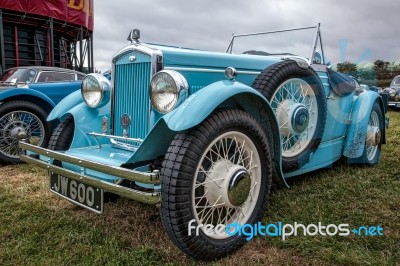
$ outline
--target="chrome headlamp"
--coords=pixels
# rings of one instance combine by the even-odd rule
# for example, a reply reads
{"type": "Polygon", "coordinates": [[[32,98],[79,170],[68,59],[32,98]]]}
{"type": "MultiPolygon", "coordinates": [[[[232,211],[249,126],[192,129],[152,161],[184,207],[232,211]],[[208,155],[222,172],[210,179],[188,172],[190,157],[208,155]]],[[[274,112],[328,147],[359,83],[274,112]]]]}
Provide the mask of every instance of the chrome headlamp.
{"type": "Polygon", "coordinates": [[[152,105],[158,112],[163,113],[167,113],[173,110],[181,99],[182,93],[185,98],[188,90],[188,84],[185,78],[179,73],[175,71],[171,70],[162,70],[154,75],[151,81],[150,87],[150,96],[152,105]]]}
{"type": "Polygon", "coordinates": [[[94,73],[88,75],[82,80],[81,91],[82,97],[86,104],[91,108],[96,108],[102,106],[108,102],[110,98],[111,84],[109,80],[102,75],[94,73]]]}

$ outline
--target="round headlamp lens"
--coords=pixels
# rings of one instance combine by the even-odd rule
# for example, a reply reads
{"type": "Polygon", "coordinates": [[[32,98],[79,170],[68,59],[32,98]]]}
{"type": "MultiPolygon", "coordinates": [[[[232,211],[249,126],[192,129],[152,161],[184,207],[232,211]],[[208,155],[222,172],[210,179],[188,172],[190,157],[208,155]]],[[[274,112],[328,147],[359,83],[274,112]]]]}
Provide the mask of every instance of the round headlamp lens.
{"type": "Polygon", "coordinates": [[[178,101],[180,91],[183,89],[187,89],[187,83],[183,76],[176,72],[172,71],[165,70],[161,71],[154,75],[151,81],[151,102],[154,108],[158,111],[162,113],[166,113],[171,111],[176,105],[178,101]]]}
{"type": "Polygon", "coordinates": [[[104,96],[109,93],[111,85],[108,79],[101,75],[97,74],[89,74],[83,79],[82,84],[81,90],[82,96],[85,102],[89,107],[94,108],[98,107],[104,104],[107,97],[104,96]]]}

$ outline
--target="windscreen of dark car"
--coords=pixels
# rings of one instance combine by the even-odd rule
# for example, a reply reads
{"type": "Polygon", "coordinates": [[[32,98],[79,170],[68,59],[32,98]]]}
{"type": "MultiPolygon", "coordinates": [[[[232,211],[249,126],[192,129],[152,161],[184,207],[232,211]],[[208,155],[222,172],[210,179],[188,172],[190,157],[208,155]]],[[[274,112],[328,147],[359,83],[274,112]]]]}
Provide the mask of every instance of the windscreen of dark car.
{"type": "Polygon", "coordinates": [[[400,86],[400,76],[399,76],[395,78],[394,79],[391,84],[393,86],[400,86]]]}
{"type": "Polygon", "coordinates": [[[34,81],[36,75],[36,71],[32,69],[27,69],[23,68],[25,69],[10,69],[4,72],[2,76],[0,78],[0,83],[7,84],[28,83],[30,83],[34,81]]]}

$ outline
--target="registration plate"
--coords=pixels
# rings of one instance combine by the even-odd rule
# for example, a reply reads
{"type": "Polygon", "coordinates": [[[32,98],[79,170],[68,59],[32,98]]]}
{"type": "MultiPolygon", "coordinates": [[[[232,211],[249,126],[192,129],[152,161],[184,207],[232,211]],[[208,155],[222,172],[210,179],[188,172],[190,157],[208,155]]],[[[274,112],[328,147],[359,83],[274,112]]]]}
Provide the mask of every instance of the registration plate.
{"type": "Polygon", "coordinates": [[[103,213],[103,197],[104,193],[102,189],[100,189],[87,185],[75,180],[51,172],[49,173],[50,179],[50,191],[72,202],[73,203],[99,214],[103,213]]]}

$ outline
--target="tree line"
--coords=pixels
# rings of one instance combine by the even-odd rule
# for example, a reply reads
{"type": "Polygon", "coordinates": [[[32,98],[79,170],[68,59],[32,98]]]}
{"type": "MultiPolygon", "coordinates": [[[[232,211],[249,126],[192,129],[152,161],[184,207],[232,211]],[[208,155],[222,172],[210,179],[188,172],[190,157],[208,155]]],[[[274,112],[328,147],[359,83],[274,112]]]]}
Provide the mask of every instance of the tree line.
{"type": "Polygon", "coordinates": [[[357,66],[357,64],[347,61],[337,64],[337,71],[348,74],[358,79],[361,84],[366,84],[370,86],[389,87],[392,80],[395,76],[400,75],[400,64],[395,65],[395,62],[390,62],[382,60],[375,60],[372,67],[366,68],[368,67],[361,68],[357,66]]]}

